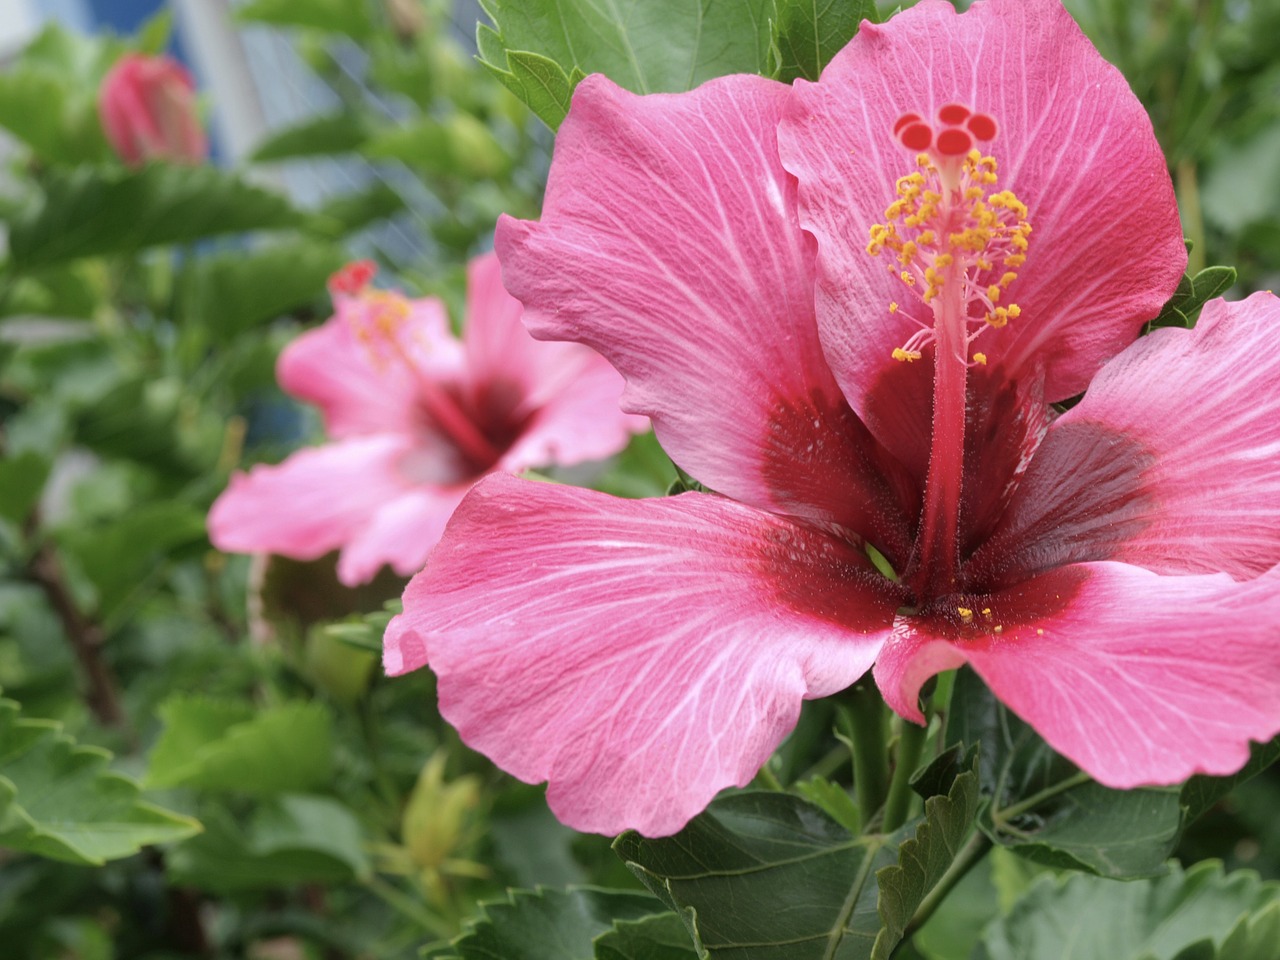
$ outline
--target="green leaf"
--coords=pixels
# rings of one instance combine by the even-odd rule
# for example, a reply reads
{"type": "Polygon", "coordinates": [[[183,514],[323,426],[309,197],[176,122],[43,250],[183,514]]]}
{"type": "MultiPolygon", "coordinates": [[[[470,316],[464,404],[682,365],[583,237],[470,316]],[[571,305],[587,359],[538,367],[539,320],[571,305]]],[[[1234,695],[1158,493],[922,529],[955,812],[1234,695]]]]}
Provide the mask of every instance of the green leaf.
{"type": "Polygon", "coordinates": [[[180,694],[170,698],[156,711],[165,727],[150,757],[147,784],[158,787],[188,786],[261,795],[308,791],[326,786],[331,777],[333,746],[332,720],[326,708],[314,703],[289,703],[257,710],[245,702],[212,700],[180,694]]]}
{"type": "Polygon", "coordinates": [[[79,746],[52,721],[21,719],[17,703],[0,697],[0,846],[81,865],[101,865],[107,861],[132,855],[145,845],[179,840],[200,832],[200,823],[142,801],[138,784],[105,768],[112,755],[100,748],[79,746]]]}
{"type": "Polygon", "coordinates": [[[28,451],[0,461],[0,516],[18,525],[22,524],[40,497],[50,470],[50,462],[37,452],[28,451]]]}
{"type": "Polygon", "coordinates": [[[102,523],[65,529],[59,533],[59,542],[93,584],[98,594],[98,612],[105,621],[116,614],[136,592],[142,589],[167,555],[182,547],[203,542],[206,534],[203,511],[192,505],[176,501],[157,500],[142,505],[115,519],[102,523]]]}
{"type": "Polygon", "coordinates": [[[992,840],[1038,862],[1057,867],[1086,870],[1117,879],[1160,874],[1182,831],[1183,812],[1177,788],[1143,788],[1127,791],[1111,790],[1091,781],[1049,747],[1038,734],[999,703],[972,670],[965,668],[957,674],[947,732],[947,744],[980,745],[979,766],[982,790],[986,798],[977,822],[992,840]]]}
{"type": "Polygon", "coordinates": [[[257,809],[244,827],[227,811],[215,808],[204,816],[206,833],[171,850],[165,861],[171,882],[222,893],[315,883],[337,884],[367,877],[371,873],[359,822],[345,806],[327,798],[295,795],[275,798],[257,809]]]}
{"type": "Polygon", "coordinates": [[[480,60],[554,130],[562,119],[575,83],[588,73],[602,72],[622,86],[639,93],[686,91],[713,77],[734,73],[767,72],[774,0],[740,0],[730,3],[690,3],[686,0],[524,0],[489,0],[483,5],[497,28],[479,27],[477,38],[480,60]]]}
{"type": "Polygon", "coordinates": [[[1189,274],[1182,277],[1173,297],[1165,304],[1158,316],[1144,327],[1144,334],[1161,327],[1172,326],[1190,328],[1194,326],[1204,305],[1208,300],[1220,295],[1234,284],[1237,274],[1235,268],[1223,266],[1210,266],[1198,272],[1193,279],[1189,274]]]}
{"type": "Polygon", "coordinates": [[[371,137],[361,150],[369,159],[393,159],[434,175],[455,175],[473,179],[494,177],[510,166],[510,158],[489,131],[474,117],[459,113],[442,122],[423,117],[411,124],[388,129],[371,137]]]}
{"type": "Polygon", "coordinates": [[[972,828],[979,801],[976,756],[969,762],[970,769],[956,777],[947,795],[926,799],[923,819],[912,838],[902,842],[898,850],[898,864],[877,872],[878,907],[882,928],[873,946],[872,960],[888,960],[904,933],[916,910],[951,865],[972,828]]]}
{"type": "Polygon", "coordinates": [[[226,338],[312,303],[325,296],[326,280],[348,260],[343,250],[334,244],[305,240],[294,240],[251,250],[204,255],[191,261],[178,278],[175,318],[181,322],[206,326],[226,338]]]}
{"type": "Polygon", "coordinates": [[[701,956],[692,943],[684,924],[675,913],[662,913],[636,921],[618,921],[613,930],[599,937],[595,942],[595,960],[701,960],[701,956]]]}
{"type": "Polygon", "coordinates": [[[801,77],[815,82],[825,66],[837,52],[855,36],[862,20],[879,21],[875,0],[776,0],[772,29],[773,77],[787,83],[801,77]]]}
{"type": "Polygon", "coordinates": [[[1222,960],[1272,960],[1276,954],[1276,944],[1280,943],[1280,897],[1258,912],[1243,916],[1222,944],[1216,956],[1222,960]]]}
{"type": "Polygon", "coordinates": [[[333,226],[322,231],[313,226],[313,231],[336,239],[358,231],[374,222],[396,215],[406,208],[405,200],[399,192],[387,184],[379,182],[365,190],[335,195],[324,203],[317,211],[320,220],[333,226]]]}
{"type": "Polygon", "coordinates": [[[611,930],[616,920],[634,920],[661,912],[663,908],[657,899],[643,894],[585,887],[563,890],[511,891],[505,901],[482,904],[483,915],[468,932],[452,942],[451,946],[431,955],[454,960],[593,960],[595,938],[611,930]]]}
{"type": "Polygon", "coordinates": [[[295,158],[346,153],[357,150],[368,138],[372,130],[364,114],[352,111],[343,111],[337,113],[317,116],[299,124],[276,131],[257,146],[250,156],[252,162],[270,162],[295,158]]]}
{"type": "Polygon", "coordinates": [[[1181,792],[1181,800],[1186,809],[1186,822],[1190,823],[1198,818],[1239,785],[1251,779],[1280,760],[1280,735],[1267,743],[1252,745],[1250,761],[1237,773],[1228,777],[1194,776],[1183,785],[1181,792]]]}
{"type": "Polygon", "coordinates": [[[357,40],[366,39],[374,33],[374,26],[370,17],[366,0],[307,0],[303,3],[296,0],[250,0],[236,8],[235,17],[242,21],[252,21],[280,26],[307,28],[343,34],[357,40]]]}
{"type": "MultiPolygon", "coordinates": [[[[1280,891],[1280,882],[1262,883],[1256,874],[1243,871],[1224,876],[1221,863],[1204,861],[1184,872],[1175,865],[1165,877],[1125,884],[1080,874],[1061,882],[1051,877],[1042,877],[1008,915],[988,928],[976,957],[986,960],[1067,960],[1071,958],[1096,957],[1111,960],[1169,960],[1201,956],[1240,960],[1240,954],[1204,948],[1204,940],[1221,947],[1229,935],[1247,947],[1254,939],[1249,930],[1237,933],[1240,917],[1274,910],[1280,891]]],[[[1276,922],[1272,916],[1258,917],[1255,934],[1271,929],[1276,922]]],[[[1277,939],[1267,944],[1273,957],[1277,939]]]]}
{"type": "Polygon", "coordinates": [[[947,796],[933,797],[926,805],[926,816],[892,835],[853,835],[817,807],[789,794],[750,792],[721,797],[673,838],[650,840],[628,832],[615,841],[615,848],[642,882],[683,918],[698,948],[710,956],[749,960],[864,960],[889,956],[918,902],[946,868],[976,809],[978,794],[976,774],[971,771],[956,777],[947,796]]]}
{"type": "Polygon", "coordinates": [[[215,235],[300,226],[307,219],[282,196],[245,183],[234,175],[209,167],[181,167],[159,164],[135,172],[84,168],[49,176],[45,196],[12,225],[9,250],[15,269],[26,270],[81,257],[132,252],[155,245],[185,242],[215,235]]]}

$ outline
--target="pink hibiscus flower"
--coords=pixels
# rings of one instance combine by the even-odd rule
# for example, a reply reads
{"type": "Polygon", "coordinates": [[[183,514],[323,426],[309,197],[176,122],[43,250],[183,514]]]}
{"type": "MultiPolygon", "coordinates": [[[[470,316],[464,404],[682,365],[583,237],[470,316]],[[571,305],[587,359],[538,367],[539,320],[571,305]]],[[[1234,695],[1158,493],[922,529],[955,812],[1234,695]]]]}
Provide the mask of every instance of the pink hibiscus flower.
{"type": "Polygon", "coordinates": [[[259,466],[235,477],[210,509],[209,536],[217,548],[232,552],[269,552],[307,561],[341,547],[337,576],[348,586],[369,581],[385,563],[404,576],[419,569],[469,487],[485,474],[602,458],[618,451],[646,421],[619,411],[622,377],[596,353],[578,344],[534,342],[520,325],[521,305],[502,289],[496,257],[490,254],[473,260],[468,269],[467,325],[461,341],[452,334],[442,302],[431,297],[413,300],[368,286],[375,268],[367,262],[348,266],[330,281],[336,316],[293,341],[280,356],[276,375],[285,391],[320,408],[332,443],[299,451],[277,466],[259,466]]]}
{"type": "Polygon", "coordinates": [[[1280,307],[1271,295],[1208,304],[1195,331],[1165,330],[1134,340],[1173,291],[1186,263],[1174,194],[1148,119],[1118,72],[1102,60],[1056,0],[988,0],[959,15],[949,4],[926,0],[882,26],[868,24],[814,84],[728,76],[681,95],[633,96],[598,75],[582,82],[558,138],[542,222],[503,221],[497,239],[505,277],[535,335],[580,340],[604,354],[627,378],[624,407],[649,415],[672,458],[718,494],[689,493],[661,501],[619,501],[596,493],[494,476],[469,494],[388,631],[384,664],[393,675],[429,663],[438,675],[441,710],[468,742],[524,781],[549,780],[548,801],[563,821],[585,831],[676,831],[724,786],[746,784],[795,723],[802,699],[835,694],[870,668],[891,707],[919,722],[918,692],[928,676],[965,663],[1056,748],[1103,783],[1119,788],[1237,770],[1249,744],[1280,731],[1280,365],[1269,350],[1280,307]],[[1052,405],[1089,388],[1085,399],[1060,417],[1052,405]]]}

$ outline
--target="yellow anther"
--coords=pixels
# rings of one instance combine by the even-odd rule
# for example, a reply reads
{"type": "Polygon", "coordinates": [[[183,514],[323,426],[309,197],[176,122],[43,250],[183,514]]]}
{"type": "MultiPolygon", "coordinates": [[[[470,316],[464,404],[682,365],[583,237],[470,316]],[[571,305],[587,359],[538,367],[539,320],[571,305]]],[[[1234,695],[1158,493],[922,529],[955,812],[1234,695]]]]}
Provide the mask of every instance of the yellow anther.
{"type": "Polygon", "coordinates": [[[925,246],[934,244],[936,240],[936,233],[932,230],[926,230],[921,232],[918,238],[918,242],[921,246],[925,246]]]}
{"type": "Polygon", "coordinates": [[[975,186],[968,188],[965,192],[965,199],[968,200],[980,199],[983,195],[983,189],[979,186],[975,186]]]}
{"type": "Polygon", "coordinates": [[[916,283],[914,275],[905,270],[900,273],[901,280],[908,285],[914,287],[916,283]]]}
{"type": "Polygon", "coordinates": [[[984,617],[990,619],[992,612],[991,608],[983,608],[982,613],[984,617]]]}
{"type": "Polygon", "coordinates": [[[1000,635],[1003,631],[1003,625],[994,625],[993,632],[1000,635]]]}
{"type": "Polygon", "coordinates": [[[1005,272],[1000,279],[999,283],[1002,288],[1007,289],[1012,282],[1017,278],[1017,274],[1013,272],[1005,272]]]}
{"type": "Polygon", "coordinates": [[[1026,258],[1026,254],[1014,254],[1005,258],[1005,266],[1017,268],[1025,264],[1026,258]]]}
{"type": "Polygon", "coordinates": [[[898,260],[904,266],[910,264],[917,254],[918,249],[915,241],[906,241],[902,245],[898,260]]]}
{"type": "Polygon", "coordinates": [[[976,267],[980,270],[990,270],[994,268],[991,262],[980,257],[976,262],[976,267]]]}
{"type": "Polygon", "coordinates": [[[1019,317],[1021,313],[1020,307],[1016,304],[1010,304],[1007,309],[1009,317],[1015,319],[1019,317]]]}
{"type": "Polygon", "coordinates": [[[983,158],[979,150],[975,149],[970,150],[967,156],[968,161],[975,165],[979,164],[983,158]]]}
{"type": "Polygon", "coordinates": [[[1025,253],[1029,245],[1025,236],[1021,232],[1011,235],[1010,240],[1011,245],[1021,253],[1025,253]]]}
{"type": "Polygon", "coordinates": [[[917,155],[916,160],[917,165],[923,168],[932,169],[933,165],[928,153],[922,152],[917,155]]]}
{"type": "Polygon", "coordinates": [[[899,305],[895,302],[890,302],[888,310],[891,314],[895,314],[899,309],[899,305]]]}
{"type": "Polygon", "coordinates": [[[999,302],[1001,292],[1001,288],[997,285],[990,285],[987,290],[987,295],[993,304],[999,302]]]}
{"type": "Polygon", "coordinates": [[[892,353],[892,358],[898,361],[910,363],[920,359],[922,355],[919,351],[910,351],[899,348],[895,348],[892,353]]]}
{"type": "Polygon", "coordinates": [[[970,609],[962,607],[957,607],[957,611],[961,617],[966,622],[972,621],[973,616],[973,611],[970,609]]]}
{"type": "Polygon", "coordinates": [[[935,268],[944,269],[950,266],[954,263],[954,256],[948,253],[944,253],[937,256],[935,260],[935,268]]]}
{"type": "Polygon", "coordinates": [[[986,365],[988,359],[985,353],[977,352],[973,355],[974,362],[980,365],[986,365]]]}

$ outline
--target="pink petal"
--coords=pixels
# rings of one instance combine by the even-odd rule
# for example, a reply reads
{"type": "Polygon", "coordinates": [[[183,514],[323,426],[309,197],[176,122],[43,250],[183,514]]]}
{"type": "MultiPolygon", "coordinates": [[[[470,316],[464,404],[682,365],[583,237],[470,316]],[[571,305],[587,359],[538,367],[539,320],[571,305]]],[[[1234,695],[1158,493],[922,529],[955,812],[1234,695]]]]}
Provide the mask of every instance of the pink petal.
{"type": "MultiPolygon", "coordinates": [[[[410,431],[421,423],[417,382],[418,375],[411,366],[376,351],[358,336],[350,316],[363,308],[361,298],[340,296],[336,298],[337,315],[321,326],[299,336],[286,347],[279,359],[276,372],[282,388],[300,399],[320,407],[330,436],[340,437],[382,432],[410,431]]],[[[450,332],[443,306],[433,298],[410,301],[412,311],[402,339],[424,345],[421,352],[435,354],[437,367],[458,369],[460,357],[457,343],[450,332]]],[[[416,353],[411,355],[415,366],[425,367],[416,353]]]]}
{"type": "Polygon", "coordinates": [[[463,336],[469,374],[474,381],[483,383],[504,380],[518,384],[527,391],[537,365],[536,354],[538,344],[530,336],[521,323],[522,305],[508,293],[502,283],[501,267],[495,254],[485,254],[472,259],[467,267],[467,308],[465,330],[463,336]]]}
{"type": "Polygon", "coordinates": [[[299,451],[277,466],[255,466],[250,472],[233,475],[229,486],[215,502],[208,517],[209,538],[218,549],[230,552],[268,552],[303,560],[314,559],[346,543],[365,527],[384,504],[404,494],[412,486],[399,469],[401,463],[412,451],[412,438],[390,435],[353,439],[299,451]]]}
{"type": "Polygon", "coordinates": [[[677,462],[698,479],[728,496],[768,509],[857,527],[896,526],[891,539],[906,540],[901,510],[888,494],[865,431],[849,410],[822,356],[814,321],[812,245],[796,221],[794,183],[778,162],[773,135],[789,88],[758,77],[738,75],[714,80],[687,94],[637,97],[598,75],[583,80],[559,134],[541,223],[502,219],[496,240],[508,288],[526,305],[525,322],[537,338],[580,340],[603,354],[627,379],[624,408],[652,417],[658,437],[677,462]]]}
{"type": "Polygon", "coordinates": [[[964,627],[957,617],[901,618],[875,667],[875,677],[889,704],[902,715],[919,719],[915,701],[925,678],[968,661],[997,696],[1059,751],[1104,785],[1125,789],[1144,784],[1175,784],[1198,772],[1222,776],[1236,772],[1249,758],[1249,740],[1266,741],[1280,731],[1280,648],[1275,627],[1280,621],[1280,570],[1241,584],[1224,575],[1167,577],[1118,563],[1090,563],[1062,568],[986,598],[990,620],[974,612],[974,626],[964,627]]]}
{"type": "Polygon", "coordinates": [[[500,468],[513,472],[553,464],[566,466],[608,457],[622,450],[633,435],[649,428],[646,418],[623,413],[619,405],[623,387],[622,377],[608,362],[580,343],[535,343],[555,364],[545,364],[532,401],[537,408],[522,434],[502,458],[500,468]]]}
{"type": "Polygon", "coordinates": [[[1069,562],[1115,558],[1164,573],[1203,573],[1224,571],[1238,578],[1253,577],[1280,563],[1280,363],[1273,346],[1280,319],[1280,299],[1261,292],[1238,304],[1216,300],[1206,306],[1194,330],[1162,329],[1136,342],[1097,375],[1084,400],[1053,424],[997,534],[974,560],[975,567],[998,569],[1019,576],[1069,562]]]}
{"type": "Polygon", "coordinates": [[[351,538],[341,551],[337,568],[339,580],[349,586],[368,582],[387,564],[402,577],[413,574],[422,568],[430,551],[439,540],[448,520],[468,489],[466,485],[447,487],[418,487],[377,509],[371,520],[351,538]]]}
{"type": "Polygon", "coordinates": [[[441,712],[469,744],[524,781],[549,780],[548,800],[559,818],[579,830],[610,833],[633,827],[650,836],[675,833],[724,786],[746,784],[795,724],[802,698],[826,696],[852,683],[871,663],[899,604],[888,581],[870,572],[861,552],[824,534],[719,497],[692,493],[664,500],[627,501],[584,490],[493,476],[478,484],[459,507],[440,544],[405,593],[405,611],[387,630],[384,664],[391,675],[429,664],[438,675],[441,712]]]}
{"type": "Polygon", "coordinates": [[[1098,367],[1132,340],[1173,291],[1186,261],[1176,206],[1164,159],[1145,113],[1119,72],[1102,60],[1057,0],[987,0],[959,16],[950,4],[926,0],[879,26],[870,24],[832,61],[817,84],[800,83],[778,136],[784,164],[799,180],[801,223],[818,238],[818,322],[823,344],[846,396],[880,441],[890,443],[892,426],[868,411],[868,395],[875,393],[892,354],[914,331],[903,310],[889,314],[891,300],[924,309],[878,258],[865,253],[869,230],[895,197],[895,178],[914,170],[914,158],[892,137],[892,124],[907,111],[933,116],[941,105],[958,101],[997,118],[999,136],[985,149],[999,161],[1000,187],[1012,189],[1029,208],[1033,231],[1028,260],[1008,292],[1023,312],[1003,330],[990,330],[974,345],[1017,377],[1038,360],[1045,364],[1047,400],[1056,401],[1080,392],[1098,367]]]}

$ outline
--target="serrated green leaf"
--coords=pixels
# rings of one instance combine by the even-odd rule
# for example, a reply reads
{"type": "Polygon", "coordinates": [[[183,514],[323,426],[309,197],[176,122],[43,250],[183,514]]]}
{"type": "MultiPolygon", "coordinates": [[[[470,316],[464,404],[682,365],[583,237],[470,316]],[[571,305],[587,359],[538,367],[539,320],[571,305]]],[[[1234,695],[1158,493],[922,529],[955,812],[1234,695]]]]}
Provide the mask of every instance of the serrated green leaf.
{"type": "Polygon", "coordinates": [[[326,786],[331,776],[333,747],[332,720],[326,708],[316,703],[290,703],[255,711],[246,704],[213,700],[185,695],[174,695],[156,711],[165,727],[150,757],[147,783],[159,787],[187,786],[260,795],[301,792],[326,786]]]}
{"type": "Polygon", "coordinates": [[[218,893],[265,889],[302,884],[340,884],[369,876],[370,869],[359,822],[342,804],[328,798],[308,796],[285,796],[270,800],[256,810],[244,827],[226,811],[214,808],[204,815],[206,833],[174,848],[166,858],[167,871],[173,883],[193,886],[218,893]]]}
{"type": "Polygon", "coordinates": [[[0,846],[77,864],[94,865],[132,855],[145,845],[181,840],[201,831],[199,823],[141,800],[138,784],[105,768],[112,755],[100,748],[77,746],[55,722],[21,719],[17,703],[0,697],[0,846]]]}
{"type": "Polygon", "coordinates": [[[317,116],[295,125],[275,131],[255,148],[249,159],[253,162],[264,163],[309,156],[338,154],[356,151],[368,138],[372,132],[365,115],[352,111],[342,111],[336,113],[317,116]]]}
{"type": "Polygon", "coordinates": [[[908,924],[927,895],[946,873],[972,829],[979,802],[979,790],[976,755],[966,771],[956,776],[947,794],[934,796],[926,800],[923,819],[916,828],[914,836],[903,841],[898,848],[898,864],[877,871],[878,902],[877,907],[882,925],[872,949],[872,960],[888,960],[894,949],[901,941],[908,924]]]}
{"type": "Polygon", "coordinates": [[[684,924],[675,913],[662,913],[636,921],[618,921],[613,930],[599,937],[595,942],[595,960],[703,960],[692,943],[684,924]]]}
{"type": "Polygon", "coordinates": [[[948,795],[927,806],[927,818],[910,823],[893,835],[853,835],[818,808],[791,794],[750,792],[720,797],[675,837],[651,840],[629,832],[616,840],[615,849],[641,881],[683,919],[698,948],[711,958],[731,957],[735,960],[860,960],[886,956],[902,933],[897,914],[909,911],[920,887],[934,879],[937,865],[950,862],[948,848],[961,824],[971,822],[978,795],[976,774],[971,771],[956,778],[948,795]],[[898,928],[885,933],[880,909],[878,876],[886,876],[892,888],[883,907],[898,928]],[[899,863],[899,845],[906,841],[905,861],[899,863]]]}
{"type": "Polygon", "coordinates": [[[27,270],[82,257],[135,251],[155,245],[185,242],[215,235],[301,226],[307,219],[282,196],[248,184],[234,175],[211,167],[182,167],[160,164],[135,171],[82,168],[49,176],[44,197],[13,223],[9,240],[12,263],[16,269],[27,270]]]}
{"type": "Polygon", "coordinates": [[[594,960],[593,940],[614,928],[615,920],[635,920],[662,912],[663,907],[657,899],[643,894],[585,887],[564,890],[510,891],[506,900],[482,904],[482,915],[465,934],[454,940],[449,947],[432,955],[459,960],[594,960]]]}
{"type": "MultiPolygon", "coordinates": [[[[979,956],[985,960],[1063,960],[1095,957],[1110,960],[1170,960],[1184,956],[1215,956],[1211,947],[1206,955],[1202,941],[1211,940],[1220,947],[1230,934],[1248,944],[1249,933],[1235,934],[1239,917],[1273,909],[1280,892],[1280,882],[1263,883],[1256,874],[1241,871],[1224,877],[1221,863],[1204,861],[1184,872],[1175,865],[1165,877],[1125,884],[1085,875],[1072,876],[1064,882],[1043,876],[1005,918],[994,922],[984,935],[979,956]]],[[[1236,954],[1217,953],[1221,960],[1239,960],[1236,954]]],[[[1274,920],[1267,916],[1259,931],[1269,929],[1274,920]]],[[[1277,940],[1268,945],[1274,951],[1277,940]]]]}
{"type": "Polygon", "coordinates": [[[490,0],[485,6],[497,29],[481,27],[476,38],[482,62],[554,130],[560,123],[577,79],[593,72],[603,73],[622,86],[639,93],[686,91],[710,78],[732,73],[764,73],[768,66],[774,0],[741,0],[731,3],[689,3],[685,0],[612,0],[604,5],[587,0],[490,0]]]}
{"type": "Polygon", "coordinates": [[[294,240],[252,250],[204,255],[191,261],[181,273],[177,284],[175,318],[180,322],[205,326],[227,337],[324,298],[326,281],[348,258],[342,249],[333,244],[306,240],[294,240]]]}
{"type": "Polygon", "coordinates": [[[772,74],[779,80],[789,83],[798,78],[816,81],[824,67],[837,52],[855,36],[862,20],[878,21],[878,12],[875,0],[775,0],[772,40],[774,60],[772,74]]]}
{"type": "Polygon", "coordinates": [[[1218,960],[1274,960],[1277,954],[1276,944],[1280,944],[1280,896],[1259,911],[1241,917],[1233,929],[1223,942],[1217,953],[1218,960]]]}
{"type": "Polygon", "coordinates": [[[375,31],[366,0],[308,0],[301,2],[294,0],[250,0],[236,8],[235,15],[238,20],[273,24],[279,26],[306,28],[343,34],[357,40],[368,38],[375,31]]]}

